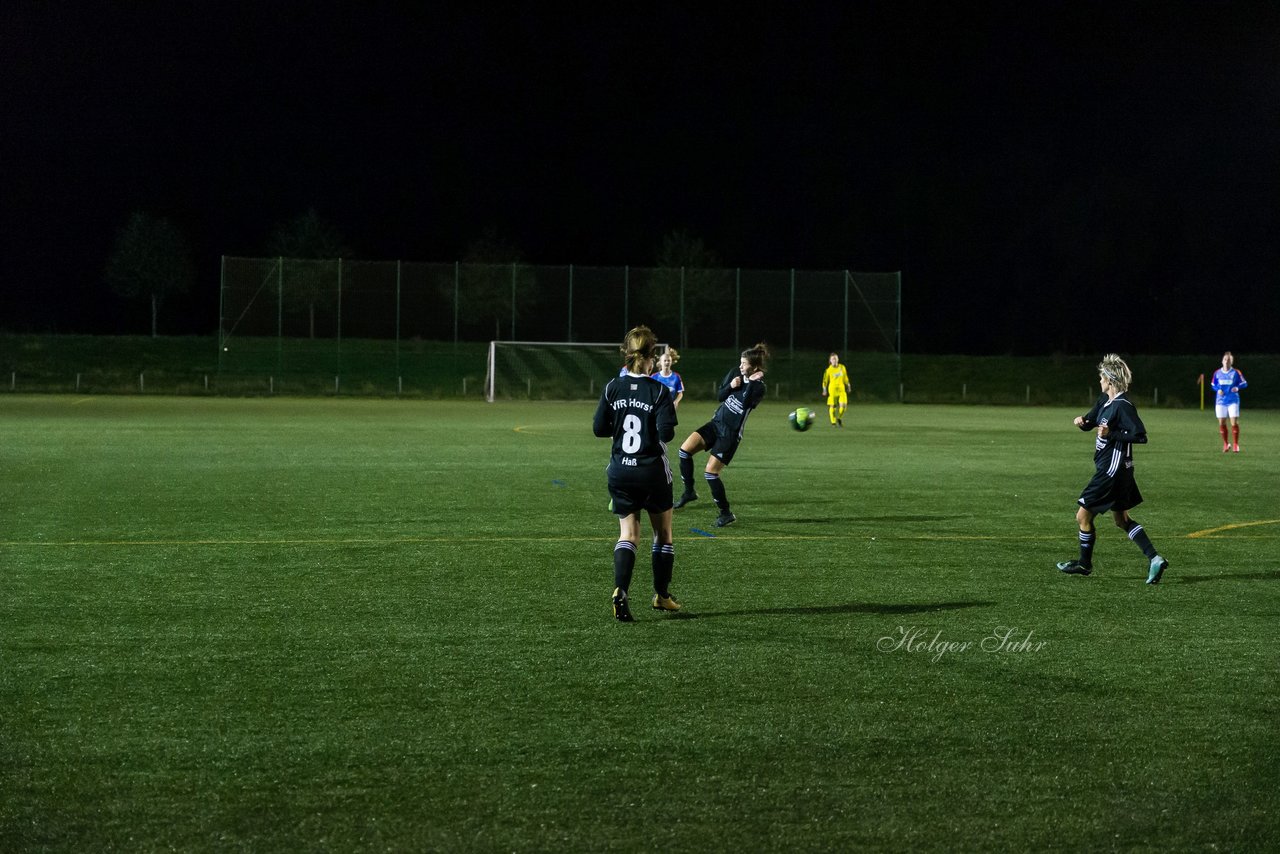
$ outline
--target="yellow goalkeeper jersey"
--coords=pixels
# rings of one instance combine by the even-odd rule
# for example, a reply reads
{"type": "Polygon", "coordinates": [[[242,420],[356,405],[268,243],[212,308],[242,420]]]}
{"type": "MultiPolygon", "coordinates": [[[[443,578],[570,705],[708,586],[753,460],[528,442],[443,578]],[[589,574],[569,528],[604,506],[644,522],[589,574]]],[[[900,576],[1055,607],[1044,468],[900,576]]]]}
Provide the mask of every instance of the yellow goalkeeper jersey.
{"type": "Polygon", "coordinates": [[[821,384],[829,396],[846,394],[851,387],[846,367],[843,363],[833,366],[829,365],[825,370],[821,384]]]}

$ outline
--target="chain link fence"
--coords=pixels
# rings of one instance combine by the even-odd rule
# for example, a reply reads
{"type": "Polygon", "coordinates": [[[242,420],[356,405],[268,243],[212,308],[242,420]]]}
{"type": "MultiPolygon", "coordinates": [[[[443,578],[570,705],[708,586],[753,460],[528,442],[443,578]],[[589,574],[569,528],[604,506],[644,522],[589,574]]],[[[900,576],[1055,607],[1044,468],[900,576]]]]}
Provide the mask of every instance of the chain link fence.
{"type": "Polygon", "coordinates": [[[402,377],[412,361],[413,342],[486,342],[491,340],[592,341],[620,339],[627,329],[642,322],[679,347],[739,349],[766,340],[777,353],[814,350],[901,355],[901,274],[833,271],[554,266],[224,257],[222,261],[218,358],[218,373],[343,374],[354,368],[402,377]]]}

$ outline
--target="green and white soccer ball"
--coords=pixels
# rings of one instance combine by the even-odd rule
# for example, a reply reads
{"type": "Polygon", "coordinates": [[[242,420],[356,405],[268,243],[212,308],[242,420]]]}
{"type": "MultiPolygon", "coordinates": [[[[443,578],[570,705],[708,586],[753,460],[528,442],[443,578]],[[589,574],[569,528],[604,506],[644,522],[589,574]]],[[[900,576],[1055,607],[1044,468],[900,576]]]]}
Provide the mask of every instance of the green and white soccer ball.
{"type": "Polygon", "coordinates": [[[813,411],[803,407],[797,409],[789,414],[789,422],[792,428],[798,431],[807,431],[812,425],[815,419],[815,415],[813,411]]]}

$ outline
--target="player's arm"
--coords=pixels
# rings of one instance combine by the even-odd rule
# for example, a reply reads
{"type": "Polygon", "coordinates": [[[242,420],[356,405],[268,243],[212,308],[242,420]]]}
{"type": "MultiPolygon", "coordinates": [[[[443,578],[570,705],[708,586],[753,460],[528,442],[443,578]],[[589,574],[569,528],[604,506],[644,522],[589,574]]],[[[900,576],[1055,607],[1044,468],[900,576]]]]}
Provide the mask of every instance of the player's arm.
{"type": "Polygon", "coordinates": [[[1237,371],[1237,377],[1238,381],[1235,388],[1238,391],[1246,388],[1248,384],[1246,380],[1241,372],[1237,371]]]}
{"type": "Polygon", "coordinates": [[[659,440],[665,443],[669,442],[674,438],[676,426],[678,422],[674,401],[666,386],[663,387],[655,408],[655,424],[659,440]]]}
{"type": "Polygon", "coordinates": [[[1081,431],[1088,431],[1093,429],[1099,425],[1097,419],[1102,407],[1105,405],[1106,399],[1105,395],[1099,397],[1092,408],[1084,415],[1076,418],[1074,422],[1081,431]]]}
{"type": "Polygon", "coordinates": [[[1131,406],[1120,406],[1107,424],[1106,436],[1114,436],[1123,442],[1135,444],[1145,444],[1148,440],[1144,425],[1135,408],[1131,406]]]}
{"type": "Polygon", "coordinates": [[[847,369],[843,373],[842,378],[846,394],[846,395],[850,393],[852,388],[847,369]]]}
{"type": "Polygon", "coordinates": [[[608,383],[602,393],[593,421],[593,432],[596,437],[612,437],[614,433],[614,426],[613,411],[608,398],[608,394],[611,383],[608,383]]]}
{"type": "Polygon", "coordinates": [[[825,396],[828,394],[828,389],[830,385],[830,381],[832,370],[829,365],[824,371],[822,378],[822,395],[825,396]]]}
{"type": "Polygon", "coordinates": [[[741,374],[738,368],[734,368],[727,373],[718,392],[718,400],[722,402],[735,390],[734,379],[741,380],[741,374]]]}

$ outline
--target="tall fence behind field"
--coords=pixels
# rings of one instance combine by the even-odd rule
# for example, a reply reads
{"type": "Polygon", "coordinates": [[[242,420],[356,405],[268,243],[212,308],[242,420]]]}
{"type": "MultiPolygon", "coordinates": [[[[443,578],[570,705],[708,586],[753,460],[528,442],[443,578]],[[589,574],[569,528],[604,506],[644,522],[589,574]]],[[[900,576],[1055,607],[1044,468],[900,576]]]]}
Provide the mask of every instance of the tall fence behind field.
{"type": "Polygon", "coordinates": [[[223,257],[217,358],[219,374],[332,374],[369,374],[399,377],[414,373],[414,342],[470,342],[529,339],[572,342],[619,339],[629,327],[643,322],[680,347],[740,349],[763,339],[781,354],[810,349],[876,353],[901,359],[901,274],[834,271],[552,266],[223,257]]]}

